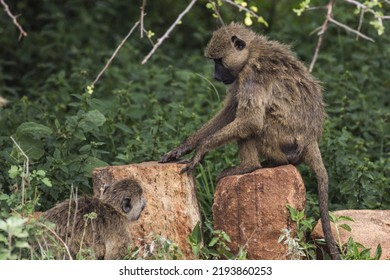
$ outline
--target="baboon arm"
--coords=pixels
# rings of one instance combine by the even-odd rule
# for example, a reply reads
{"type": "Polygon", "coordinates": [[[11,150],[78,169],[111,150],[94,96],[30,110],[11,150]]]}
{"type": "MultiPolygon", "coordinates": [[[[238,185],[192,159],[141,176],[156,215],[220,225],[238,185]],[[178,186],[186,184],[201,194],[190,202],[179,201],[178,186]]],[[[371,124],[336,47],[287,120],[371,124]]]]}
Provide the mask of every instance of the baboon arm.
{"type": "Polygon", "coordinates": [[[231,96],[230,93],[226,98],[225,106],[211,119],[205,124],[196,132],[190,136],[179,146],[166,154],[161,158],[160,162],[167,162],[177,160],[183,155],[187,154],[191,152],[196,148],[209,136],[214,134],[222,128],[234,120],[237,104],[231,96]]]}
{"type": "Polygon", "coordinates": [[[268,98],[266,90],[255,84],[252,83],[241,87],[243,88],[236,96],[238,102],[235,117],[235,119],[214,133],[208,136],[205,140],[200,143],[194,156],[187,166],[182,169],[181,173],[192,170],[202,159],[207,152],[234,140],[243,140],[260,134],[263,128],[263,124],[267,99],[268,98]]]}
{"type": "Polygon", "coordinates": [[[198,148],[194,156],[190,162],[181,170],[181,173],[187,172],[192,170],[202,159],[207,152],[216,148],[226,143],[233,141],[233,140],[246,139],[257,134],[261,131],[263,123],[262,117],[237,118],[232,122],[228,124],[202,142],[198,148]]]}

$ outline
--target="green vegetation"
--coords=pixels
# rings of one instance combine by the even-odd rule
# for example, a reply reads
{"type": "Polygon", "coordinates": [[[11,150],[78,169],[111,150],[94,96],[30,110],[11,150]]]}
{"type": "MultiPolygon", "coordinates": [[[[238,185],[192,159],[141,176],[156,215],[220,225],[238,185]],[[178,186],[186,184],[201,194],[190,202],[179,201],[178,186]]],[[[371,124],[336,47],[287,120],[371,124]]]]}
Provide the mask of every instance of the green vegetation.
{"type": "MultiPolygon", "coordinates": [[[[22,16],[17,19],[29,35],[18,41],[19,31],[5,13],[0,14],[0,95],[11,101],[0,110],[0,258],[21,259],[47,259],[53,256],[42,247],[39,253],[32,253],[31,240],[51,231],[37,222],[30,223],[23,217],[36,211],[43,211],[69,196],[73,186],[82,194],[91,192],[91,170],[99,166],[126,164],[155,160],[182,141],[220,108],[224,95],[224,86],[212,81],[212,65],[201,55],[212,30],[220,24],[212,15],[214,10],[206,8],[207,1],[199,1],[144,66],[141,61],[151,48],[148,37],[141,38],[136,31],[124,45],[93,89],[90,85],[129,30],[139,18],[140,7],[125,1],[63,1],[41,0],[31,6],[27,1],[8,1],[11,11],[22,16]]],[[[384,21],[381,27],[376,20],[366,19],[360,30],[374,39],[375,43],[365,41],[333,25],[328,26],[313,73],[323,84],[328,119],[325,124],[321,150],[330,178],[330,209],[390,209],[390,53],[389,21],[384,21]]],[[[249,1],[249,7],[255,5],[266,24],[257,22],[249,15],[223,4],[220,11],[224,21],[252,21],[254,30],[293,46],[299,58],[309,65],[317,43],[317,36],[308,34],[323,24],[325,11],[307,11],[304,2],[311,5],[324,5],[323,1],[285,1],[249,1]],[[292,9],[299,10],[299,17],[292,9]]],[[[237,163],[236,145],[228,145],[208,154],[196,173],[201,208],[205,223],[203,242],[208,243],[228,241],[222,234],[217,242],[212,227],[211,205],[216,175],[223,169],[237,163]]],[[[145,26],[154,41],[164,33],[189,1],[164,0],[148,3],[145,26]]],[[[315,176],[304,166],[300,166],[308,190],[306,216],[318,218],[315,176]]],[[[350,7],[337,1],[334,10],[335,17],[341,22],[353,26],[359,25],[359,15],[352,12],[350,7]]],[[[390,14],[389,5],[372,9],[385,14],[390,14]]],[[[352,242],[346,251],[357,254],[352,242]]],[[[52,234],[53,242],[59,242],[52,234]]]]}

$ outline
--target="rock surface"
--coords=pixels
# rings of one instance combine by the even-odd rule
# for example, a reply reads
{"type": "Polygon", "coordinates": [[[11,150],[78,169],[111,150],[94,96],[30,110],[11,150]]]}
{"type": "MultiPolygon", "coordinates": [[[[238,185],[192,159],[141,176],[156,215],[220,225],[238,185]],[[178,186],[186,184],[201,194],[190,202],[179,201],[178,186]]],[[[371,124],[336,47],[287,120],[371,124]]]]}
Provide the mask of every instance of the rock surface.
{"type": "MultiPolygon", "coordinates": [[[[390,210],[343,210],[341,211],[336,211],[331,213],[338,217],[343,216],[347,216],[353,219],[355,221],[343,221],[338,224],[347,224],[351,227],[352,231],[350,232],[340,227],[339,228],[341,243],[345,244],[351,236],[355,240],[353,241],[360,243],[367,248],[371,248],[371,256],[374,255],[378,244],[380,244],[382,248],[382,252],[381,259],[390,259],[390,210]]],[[[313,239],[324,239],[320,220],[315,227],[311,235],[313,239]]],[[[332,223],[332,231],[336,240],[338,239],[334,225],[332,223]]]]}
{"type": "Polygon", "coordinates": [[[229,245],[233,252],[236,254],[240,246],[246,246],[249,259],[264,259],[271,260],[286,259],[287,247],[277,242],[282,229],[289,228],[294,231],[294,227],[290,218],[289,212],[285,205],[289,204],[298,210],[302,210],[305,206],[306,198],[305,187],[299,172],[293,165],[281,166],[282,167],[260,169],[248,174],[226,177],[220,180],[216,188],[213,207],[214,224],[215,228],[224,230],[231,237],[232,241],[229,245]]]}
{"type": "Polygon", "coordinates": [[[160,164],[156,162],[145,162],[147,163],[134,164],[123,166],[113,166],[98,168],[93,171],[93,187],[95,196],[99,196],[101,186],[109,185],[114,181],[130,177],[137,179],[140,183],[143,189],[144,195],[147,201],[147,205],[138,221],[130,225],[133,242],[133,246],[142,246],[142,239],[146,238],[151,232],[158,234],[167,238],[178,244],[184,254],[184,258],[189,259],[193,258],[192,250],[188,243],[187,239],[197,222],[201,220],[196,194],[194,181],[193,177],[186,174],[180,175],[179,172],[183,166],[175,163],[160,164]]]}

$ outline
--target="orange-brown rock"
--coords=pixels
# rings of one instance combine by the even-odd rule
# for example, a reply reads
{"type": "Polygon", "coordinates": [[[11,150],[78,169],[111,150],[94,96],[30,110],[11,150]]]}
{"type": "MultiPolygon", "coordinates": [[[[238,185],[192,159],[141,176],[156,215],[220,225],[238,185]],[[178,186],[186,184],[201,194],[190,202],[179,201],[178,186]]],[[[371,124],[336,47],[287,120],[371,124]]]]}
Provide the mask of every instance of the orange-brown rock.
{"type": "Polygon", "coordinates": [[[289,212],[285,205],[289,204],[299,211],[305,208],[305,187],[299,172],[293,165],[281,166],[282,167],[260,169],[248,174],[226,177],[220,180],[217,186],[214,197],[213,212],[214,222],[215,228],[224,230],[231,237],[232,241],[229,245],[235,254],[240,246],[245,246],[247,250],[249,259],[264,259],[271,260],[286,259],[287,246],[277,242],[282,229],[289,228],[294,231],[294,227],[291,222],[289,212]]]}
{"type": "Polygon", "coordinates": [[[167,238],[178,244],[184,254],[184,258],[189,259],[193,258],[192,250],[188,243],[187,239],[197,222],[201,220],[196,194],[194,181],[193,177],[186,174],[180,175],[179,172],[183,166],[175,163],[160,164],[156,162],[145,162],[147,163],[134,164],[123,166],[113,166],[98,168],[93,171],[93,186],[95,195],[99,195],[101,186],[109,185],[114,181],[129,177],[137,179],[143,188],[144,196],[147,201],[147,205],[141,216],[137,222],[131,224],[131,232],[133,245],[139,246],[143,245],[141,239],[146,238],[151,232],[156,235],[158,234],[167,238]]]}
{"type": "MultiPolygon", "coordinates": [[[[381,259],[390,259],[390,210],[342,210],[333,212],[331,213],[337,217],[344,216],[351,217],[354,221],[342,221],[337,224],[348,224],[352,230],[350,232],[338,226],[340,236],[340,240],[342,244],[346,243],[351,236],[354,241],[359,243],[367,248],[371,248],[371,256],[373,256],[379,243],[382,248],[382,252],[381,259]]],[[[322,230],[321,222],[319,221],[315,227],[311,235],[312,239],[323,239],[324,237],[322,230]]],[[[338,240],[337,234],[334,226],[332,223],[332,232],[336,240],[338,240]]]]}

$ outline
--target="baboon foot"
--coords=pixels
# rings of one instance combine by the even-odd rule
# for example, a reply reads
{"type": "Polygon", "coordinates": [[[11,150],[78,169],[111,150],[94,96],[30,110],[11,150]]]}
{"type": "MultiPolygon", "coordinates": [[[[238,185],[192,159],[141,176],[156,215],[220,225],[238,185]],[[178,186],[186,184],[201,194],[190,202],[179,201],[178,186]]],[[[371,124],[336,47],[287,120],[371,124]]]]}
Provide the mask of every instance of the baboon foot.
{"type": "Polygon", "coordinates": [[[221,179],[228,176],[239,175],[249,173],[261,168],[261,166],[259,165],[257,166],[235,166],[228,168],[224,170],[219,174],[217,178],[217,182],[221,179]]]}

